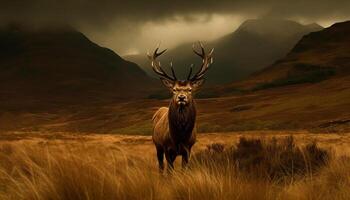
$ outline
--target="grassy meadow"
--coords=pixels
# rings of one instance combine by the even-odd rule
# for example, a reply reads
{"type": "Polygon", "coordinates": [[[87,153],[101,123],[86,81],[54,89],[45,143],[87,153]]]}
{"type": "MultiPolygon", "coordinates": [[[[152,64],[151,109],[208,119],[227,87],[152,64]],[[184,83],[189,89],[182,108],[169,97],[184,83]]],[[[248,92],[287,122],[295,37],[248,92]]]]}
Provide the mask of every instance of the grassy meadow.
{"type": "Polygon", "coordinates": [[[172,173],[159,173],[150,136],[106,135],[77,135],[69,133],[55,133],[56,137],[52,137],[52,133],[43,134],[33,133],[22,133],[2,134],[0,145],[0,199],[50,200],[87,199],[105,200],[114,199],[284,199],[350,199],[350,158],[347,157],[350,138],[347,134],[314,134],[307,132],[235,132],[223,134],[201,134],[194,149],[191,161],[187,169],[181,169],[179,159],[172,173]]]}

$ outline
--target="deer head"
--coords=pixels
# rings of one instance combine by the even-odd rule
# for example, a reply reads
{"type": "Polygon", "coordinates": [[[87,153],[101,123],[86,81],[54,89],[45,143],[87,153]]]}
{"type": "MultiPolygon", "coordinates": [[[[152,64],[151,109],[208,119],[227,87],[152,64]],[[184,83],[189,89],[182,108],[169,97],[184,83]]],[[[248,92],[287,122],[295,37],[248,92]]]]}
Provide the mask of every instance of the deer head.
{"type": "Polygon", "coordinates": [[[208,53],[205,52],[203,45],[199,43],[201,50],[200,52],[195,50],[195,45],[192,47],[195,54],[202,58],[202,64],[199,70],[192,76],[193,64],[191,66],[186,80],[178,80],[171,62],[170,64],[171,71],[173,76],[169,76],[161,67],[161,64],[156,59],[166,51],[166,49],[158,53],[159,47],[156,49],[152,55],[148,53],[148,57],[151,61],[152,68],[155,73],[159,75],[160,79],[165,86],[170,89],[173,94],[173,100],[175,104],[181,106],[185,106],[192,102],[192,93],[200,88],[204,82],[204,76],[209,67],[213,62],[212,54],[214,49],[213,49],[208,53]]]}

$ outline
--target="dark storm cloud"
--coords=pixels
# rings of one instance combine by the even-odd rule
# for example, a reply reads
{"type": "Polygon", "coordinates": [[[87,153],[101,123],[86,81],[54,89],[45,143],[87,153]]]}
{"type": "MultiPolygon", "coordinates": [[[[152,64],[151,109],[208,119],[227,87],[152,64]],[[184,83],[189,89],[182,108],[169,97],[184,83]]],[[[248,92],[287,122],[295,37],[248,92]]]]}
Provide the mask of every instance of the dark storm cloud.
{"type": "Polygon", "coordinates": [[[199,40],[210,40],[220,37],[233,31],[246,19],[250,18],[265,17],[294,20],[304,23],[316,22],[326,26],[337,21],[349,20],[350,0],[222,0],[149,0],[145,1],[139,0],[15,0],[0,0],[0,26],[10,23],[16,23],[25,24],[32,28],[50,25],[55,26],[62,24],[68,24],[83,32],[91,39],[101,45],[111,48],[121,54],[128,54],[132,52],[142,52],[159,42],[164,42],[166,47],[171,48],[181,43],[199,40]]]}
{"type": "Polygon", "coordinates": [[[256,13],[263,16],[288,18],[289,17],[298,17],[315,20],[325,20],[336,17],[349,17],[350,1],[348,0],[281,0],[223,0],[219,1],[209,0],[187,0],[179,1],[153,0],[143,1],[131,0],[127,1],[113,0],[10,0],[10,1],[2,2],[0,6],[0,20],[4,23],[14,21],[33,23],[46,23],[54,22],[69,23],[74,25],[83,23],[98,26],[104,26],[112,21],[117,22],[122,22],[129,21],[133,22],[154,21],[162,22],[161,21],[171,19],[175,16],[184,16],[184,19],[191,20],[196,20],[190,16],[197,14],[230,13],[238,14],[243,16],[256,13]]]}

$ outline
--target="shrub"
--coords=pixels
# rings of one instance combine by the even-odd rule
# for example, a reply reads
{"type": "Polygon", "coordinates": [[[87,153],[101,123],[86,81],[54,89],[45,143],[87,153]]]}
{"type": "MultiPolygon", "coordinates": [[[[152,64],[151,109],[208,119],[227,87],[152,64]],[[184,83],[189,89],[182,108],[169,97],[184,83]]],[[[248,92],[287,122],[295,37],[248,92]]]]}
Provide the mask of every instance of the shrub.
{"type": "Polygon", "coordinates": [[[216,168],[220,165],[224,169],[233,169],[239,173],[251,178],[264,178],[278,180],[289,177],[293,178],[296,177],[315,173],[319,169],[326,164],[330,156],[329,152],[323,149],[319,148],[315,142],[308,144],[304,147],[297,147],[292,136],[289,136],[278,142],[276,138],[266,141],[259,139],[248,139],[241,137],[237,145],[224,148],[224,146],[219,144],[215,144],[208,146],[206,150],[200,152],[194,155],[194,162],[205,166],[211,169],[216,168]]]}

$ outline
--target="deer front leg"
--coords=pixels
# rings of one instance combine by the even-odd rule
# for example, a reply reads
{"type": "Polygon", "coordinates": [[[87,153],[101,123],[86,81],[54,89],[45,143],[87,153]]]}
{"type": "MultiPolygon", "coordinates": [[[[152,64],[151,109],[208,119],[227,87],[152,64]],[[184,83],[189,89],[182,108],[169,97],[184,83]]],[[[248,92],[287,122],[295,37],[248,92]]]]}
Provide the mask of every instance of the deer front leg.
{"type": "Polygon", "coordinates": [[[188,161],[189,163],[190,152],[188,148],[183,146],[182,155],[182,167],[183,169],[187,167],[188,161]]]}
{"type": "Polygon", "coordinates": [[[163,172],[164,168],[164,162],[163,164],[164,155],[164,151],[163,147],[159,146],[156,146],[157,156],[159,167],[159,171],[162,172],[163,172]]]}
{"type": "Polygon", "coordinates": [[[174,150],[170,149],[168,149],[165,154],[165,155],[167,162],[167,170],[169,174],[174,168],[174,165],[173,164],[176,158],[176,152],[174,150]]]}

